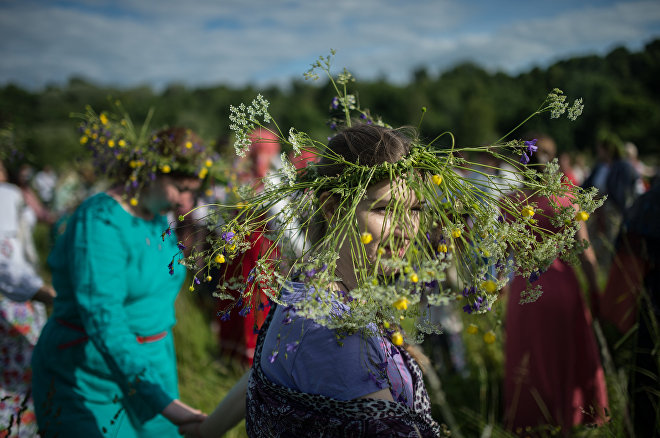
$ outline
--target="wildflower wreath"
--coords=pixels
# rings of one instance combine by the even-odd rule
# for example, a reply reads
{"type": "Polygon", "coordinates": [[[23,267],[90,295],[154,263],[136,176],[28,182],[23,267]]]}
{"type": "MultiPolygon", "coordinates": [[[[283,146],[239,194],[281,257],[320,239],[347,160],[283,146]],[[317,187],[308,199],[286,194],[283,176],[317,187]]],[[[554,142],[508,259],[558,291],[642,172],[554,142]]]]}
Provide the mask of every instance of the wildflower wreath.
{"type": "Polygon", "coordinates": [[[165,130],[150,130],[149,126],[154,110],[150,109],[146,119],[138,131],[128,113],[119,101],[114,101],[115,111],[97,113],[88,105],[85,113],[72,115],[82,120],[79,127],[81,144],[88,148],[92,155],[93,164],[111,181],[124,182],[125,196],[133,206],[138,205],[140,193],[145,184],[155,179],[157,174],[196,175],[203,181],[211,176],[216,178],[224,173],[222,162],[217,159],[217,154],[205,145],[202,139],[190,130],[183,131],[183,141],[174,138],[174,134],[165,130]],[[184,142],[184,149],[175,144],[184,142]]]}
{"type": "MultiPolygon", "coordinates": [[[[216,233],[208,249],[192,251],[190,257],[177,256],[195,273],[190,290],[202,281],[217,283],[216,297],[234,300],[227,312],[238,305],[243,315],[256,309],[254,285],[258,283],[272,301],[282,305],[279,292],[287,279],[296,278],[309,285],[309,299],[296,304],[296,312],[330,328],[349,333],[369,327],[388,334],[397,346],[404,342],[399,325],[404,318],[414,318],[419,335],[440,331],[428,316],[428,306],[460,302],[466,313],[487,313],[512,274],[530,278],[529,302],[541,293],[530,284],[557,257],[572,261],[586,246],[574,238],[580,225],[601,203],[592,192],[565,183],[556,160],[540,168],[528,165],[530,156],[536,152],[536,140],[507,140],[510,133],[491,145],[458,148],[451,133],[445,133],[425,144],[413,132],[411,152],[397,162],[369,166],[347,161],[323,143],[292,127],[286,136],[268,111],[269,103],[260,95],[250,104],[230,108],[237,155],[244,156],[251,146],[251,132],[266,128],[297,155],[305,152],[344,170],[330,177],[314,162],[299,170],[282,154],[282,169],[263,179],[264,190],[256,192],[246,185],[239,190],[240,201],[233,204],[213,204],[208,224],[216,233]],[[395,197],[384,207],[391,225],[405,227],[412,214],[419,216],[419,231],[411,237],[413,243],[404,246],[391,235],[375,236],[357,226],[356,209],[370,186],[385,180],[394,188],[402,180],[422,203],[415,212],[395,197]],[[249,234],[265,227],[274,245],[260,257],[248,278],[219,279],[212,276],[214,269],[240,256],[250,247],[249,234]],[[358,286],[350,290],[328,290],[328,285],[339,280],[337,270],[338,248],[349,243],[358,286]],[[471,162],[463,157],[480,151],[490,154],[511,168],[496,182],[490,179],[485,166],[471,162]],[[315,239],[312,232],[322,213],[322,194],[328,192],[341,200],[326,232],[315,239]],[[529,200],[538,195],[553,199],[554,214],[551,220],[559,232],[540,228],[535,218],[544,213],[529,200]],[[376,264],[368,262],[365,249],[375,238],[378,243],[376,264]],[[484,177],[478,182],[460,173],[470,169],[484,177]],[[554,199],[569,197],[574,206],[564,207],[554,199]],[[447,274],[450,269],[456,270],[457,280],[450,285],[447,274]],[[337,313],[334,304],[344,302],[350,310],[337,313]],[[242,291],[238,299],[226,293],[229,289],[242,291]],[[523,193],[524,197],[512,197],[509,193],[523,193]],[[292,244],[303,240],[302,249],[292,244]],[[450,144],[439,146],[443,138],[450,144]]],[[[332,54],[318,59],[305,76],[317,80],[319,72],[325,74],[337,94],[330,106],[343,115],[330,120],[332,128],[362,123],[388,126],[359,105],[357,97],[348,91],[353,78],[345,69],[336,78],[330,73],[332,54]]],[[[573,120],[583,111],[580,98],[570,108],[562,91],[554,89],[537,110],[511,132],[535,116],[549,112],[552,119],[566,114],[573,120]]]]}

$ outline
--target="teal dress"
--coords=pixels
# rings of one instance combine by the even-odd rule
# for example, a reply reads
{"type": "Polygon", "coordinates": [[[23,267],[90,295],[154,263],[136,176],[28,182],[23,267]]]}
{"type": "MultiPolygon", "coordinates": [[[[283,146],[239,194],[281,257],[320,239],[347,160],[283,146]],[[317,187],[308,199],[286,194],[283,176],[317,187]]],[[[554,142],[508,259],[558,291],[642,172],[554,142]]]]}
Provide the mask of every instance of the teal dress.
{"type": "Polygon", "coordinates": [[[168,274],[168,266],[178,250],[175,235],[162,235],[169,225],[163,215],[148,221],[135,217],[126,211],[109,195],[101,193],[86,200],[69,219],[65,231],[57,240],[48,260],[57,294],[52,314],[41,334],[33,354],[33,394],[38,424],[43,437],[178,437],[177,428],[159,413],[178,395],[176,361],[171,329],[175,323],[174,301],[185,277],[185,268],[175,262],[168,274]]]}

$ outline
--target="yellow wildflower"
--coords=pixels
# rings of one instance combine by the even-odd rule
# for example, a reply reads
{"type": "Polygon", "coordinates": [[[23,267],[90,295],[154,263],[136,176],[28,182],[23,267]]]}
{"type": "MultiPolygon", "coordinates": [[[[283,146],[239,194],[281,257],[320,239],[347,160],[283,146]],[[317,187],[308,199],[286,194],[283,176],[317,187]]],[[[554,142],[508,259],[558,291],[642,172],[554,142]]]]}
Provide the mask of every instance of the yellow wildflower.
{"type": "Polygon", "coordinates": [[[125,147],[126,145],[126,141],[124,139],[120,139],[118,142],[118,145],[121,147],[125,147]]]}
{"type": "Polygon", "coordinates": [[[390,323],[386,321],[384,322],[383,323],[383,327],[387,329],[388,328],[390,327],[390,323]]]}
{"type": "Polygon", "coordinates": [[[214,192],[213,191],[211,188],[207,188],[205,191],[205,195],[210,197],[211,196],[212,196],[214,192]]]}
{"type": "Polygon", "coordinates": [[[362,243],[366,245],[366,244],[370,243],[373,240],[373,236],[368,232],[363,232],[360,238],[362,243]]]}
{"type": "Polygon", "coordinates": [[[205,164],[206,167],[211,167],[213,163],[214,162],[210,159],[206,159],[205,164]]]}
{"type": "Polygon", "coordinates": [[[496,338],[496,337],[495,333],[491,330],[490,330],[483,335],[483,341],[487,344],[492,344],[495,342],[496,338]]]}
{"type": "Polygon", "coordinates": [[[80,138],[80,144],[84,145],[85,144],[88,142],[88,137],[84,135],[80,138]]]}
{"type": "Polygon", "coordinates": [[[161,166],[161,171],[166,174],[167,173],[171,172],[171,168],[168,164],[164,164],[166,165],[161,166]]]}
{"type": "Polygon", "coordinates": [[[410,281],[414,283],[417,283],[419,280],[419,278],[417,274],[416,273],[412,273],[410,276],[410,281]]]}
{"type": "Polygon", "coordinates": [[[402,297],[398,299],[393,303],[393,307],[397,309],[398,310],[406,310],[408,307],[409,301],[406,297],[402,297]]]}
{"type": "Polygon", "coordinates": [[[207,283],[208,282],[212,281],[212,276],[208,275],[206,278],[207,283]]]}
{"type": "Polygon", "coordinates": [[[488,293],[490,294],[494,293],[497,289],[497,284],[492,280],[485,280],[481,285],[484,290],[488,293]]]}
{"type": "Polygon", "coordinates": [[[442,243],[438,245],[438,252],[447,253],[448,251],[448,246],[446,244],[442,243]]]}
{"type": "Polygon", "coordinates": [[[478,333],[478,327],[474,324],[469,324],[466,330],[467,333],[470,334],[474,334],[478,333]]]}
{"type": "Polygon", "coordinates": [[[192,292],[194,291],[194,287],[192,284],[189,288],[189,291],[192,292]]]}
{"type": "Polygon", "coordinates": [[[191,149],[193,145],[194,144],[190,141],[188,141],[185,143],[185,147],[188,149],[191,149]]]}
{"type": "Polygon", "coordinates": [[[576,220],[580,221],[584,221],[588,220],[590,215],[586,212],[585,211],[581,211],[576,214],[576,220]]]}
{"type": "Polygon", "coordinates": [[[199,172],[198,176],[200,179],[204,179],[207,176],[208,172],[208,168],[204,167],[199,172]]]}
{"type": "Polygon", "coordinates": [[[106,125],[108,123],[108,119],[105,113],[101,113],[101,115],[99,117],[100,120],[103,125],[106,125]]]}
{"type": "Polygon", "coordinates": [[[454,238],[458,238],[460,237],[462,233],[461,229],[457,229],[459,228],[452,230],[452,235],[454,238]]]}
{"type": "Polygon", "coordinates": [[[377,253],[380,256],[384,255],[385,251],[383,248],[378,248],[377,253]]]}
{"type": "Polygon", "coordinates": [[[379,279],[373,278],[371,282],[373,286],[378,286],[379,283],[378,280],[379,279]]]}
{"type": "Polygon", "coordinates": [[[215,262],[219,264],[225,263],[225,258],[223,254],[220,254],[215,257],[215,262]]]}
{"type": "Polygon", "coordinates": [[[437,174],[436,174],[432,176],[432,179],[433,183],[439,186],[440,186],[443,180],[443,178],[441,175],[437,174]]]}
{"type": "Polygon", "coordinates": [[[113,139],[109,139],[107,143],[108,145],[108,147],[113,148],[115,145],[115,141],[113,139]]]}
{"type": "Polygon", "coordinates": [[[404,343],[403,337],[401,333],[397,331],[398,332],[394,332],[391,336],[391,340],[394,345],[399,346],[403,345],[403,341],[404,343]]]}
{"type": "Polygon", "coordinates": [[[132,198],[131,198],[129,202],[131,206],[137,206],[138,204],[138,200],[134,197],[132,198]]]}
{"type": "Polygon", "coordinates": [[[521,213],[523,217],[532,218],[530,217],[534,216],[535,212],[533,208],[529,206],[524,206],[521,212],[521,213]]]}

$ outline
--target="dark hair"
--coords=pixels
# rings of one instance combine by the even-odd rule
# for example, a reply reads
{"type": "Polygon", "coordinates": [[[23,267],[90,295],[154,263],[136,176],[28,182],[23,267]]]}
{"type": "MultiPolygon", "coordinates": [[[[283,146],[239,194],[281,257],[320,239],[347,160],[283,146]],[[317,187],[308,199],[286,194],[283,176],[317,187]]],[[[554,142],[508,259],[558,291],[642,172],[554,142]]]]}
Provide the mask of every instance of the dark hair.
{"type": "MultiPolygon", "coordinates": [[[[395,163],[408,154],[411,148],[412,140],[400,129],[387,128],[366,123],[353,126],[345,129],[330,139],[327,149],[342,157],[347,161],[368,166],[373,166],[386,162],[395,163]]],[[[323,157],[317,166],[318,173],[323,176],[332,176],[340,174],[345,166],[329,158],[323,157]]]]}

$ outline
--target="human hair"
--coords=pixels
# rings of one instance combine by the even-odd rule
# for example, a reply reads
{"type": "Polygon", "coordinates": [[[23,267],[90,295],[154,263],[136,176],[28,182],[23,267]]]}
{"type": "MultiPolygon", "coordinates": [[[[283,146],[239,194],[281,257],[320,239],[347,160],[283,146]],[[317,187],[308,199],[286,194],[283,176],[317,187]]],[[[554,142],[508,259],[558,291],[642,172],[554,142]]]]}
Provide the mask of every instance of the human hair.
{"type": "MultiPolygon", "coordinates": [[[[205,147],[200,136],[193,131],[187,128],[181,127],[173,127],[157,131],[152,138],[152,146],[162,157],[169,158],[178,165],[168,172],[169,176],[176,178],[187,178],[196,177],[197,171],[196,167],[200,152],[204,150],[205,147]]],[[[161,168],[158,173],[164,173],[161,168]]]]}
{"type": "MultiPolygon", "coordinates": [[[[394,129],[366,123],[362,123],[343,130],[330,139],[327,149],[333,153],[342,157],[345,161],[367,166],[374,166],[386,162],[395,163],[409,153],[412,143],[411,137],[405,134],[404,128],[394,129]]],[[[317,170],[320,176],[337,176],[343,171],[345,166],[327,155],[317,164],[317,170]]]]}
{"type": "MultiPolygon", "coordinates": [[[[326,153],[314,167],[318,175],[331,177],[341,175],[347,165],[336,159],[338,155],[346,162],[359,164],[365,166],[375,166],[386,162],[395,163],[407,155],[412,147],[412,135],[407,135],[404,128],[394,129],[366,123],[362,123],[344,129],[329,140],[326,153]]],[[[326,234],[328,225],[327,220],[317,211],[310,221],[310,236],[313,242],[317,242],[326,234]]],[[[320,198],[322,193],[318,193],[320,198]]]]}

